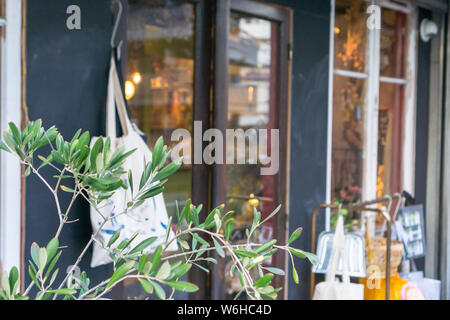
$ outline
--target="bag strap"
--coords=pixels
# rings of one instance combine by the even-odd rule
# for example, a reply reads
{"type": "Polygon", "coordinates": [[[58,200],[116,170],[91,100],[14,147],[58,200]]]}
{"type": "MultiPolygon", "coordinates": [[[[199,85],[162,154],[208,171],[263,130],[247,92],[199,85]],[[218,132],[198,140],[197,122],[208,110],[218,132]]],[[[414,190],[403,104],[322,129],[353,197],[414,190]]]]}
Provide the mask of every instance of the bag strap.
{"type": "Polygon", "coordinates": [[[331,262],[328,268],[326,275],[326,282],[334,282],[337,266],[341,252],[343,248],[344,237],[343,216],[338,216],[337,224],[334,236],[332,253],[331,254],[331,262]]]}
{"type": "Polygon", "coordinates": [[[114,57],[114,52],[111,55],[109,75],[108,82],[107,103],[106,120],[106,136],[111,137],[117,137],[116,126],[116,111],[117,109],[122,130],[124,135],[127,135],[132,129],[132,125],[130,120],[128,116],[125,99],[123,93],[118,74],[116,65],[116,61],[114,57]]]}
{"type": "Polygon", "coordinates": [[[341,255],[343,263],[343,268],[342,281],[344,284],[348,284],[350,283],[350,279],[348,269],[348,260],[345,242],[345,234],[343,230],[343,245],[341,251],[341,255]]]}

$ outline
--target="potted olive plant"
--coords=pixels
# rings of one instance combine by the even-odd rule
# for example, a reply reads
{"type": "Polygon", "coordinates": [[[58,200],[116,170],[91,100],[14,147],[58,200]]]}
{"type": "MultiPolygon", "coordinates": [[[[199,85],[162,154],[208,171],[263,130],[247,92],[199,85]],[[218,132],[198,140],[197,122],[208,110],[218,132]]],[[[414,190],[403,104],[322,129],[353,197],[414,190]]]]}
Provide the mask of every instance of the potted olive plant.
{"type": "MultiPolygon", "coordinates": [[[[92,285],[85,270],[76,280],[79,286],[68,286],[69,279],[102,228],[96,230],[61,283],[57,283],[58,261],[62,251],[58,240],[62,230],[69,221],[72,205],[79,199],[89,202],[94,208],[98,208],[102,200],[107,199],[121,188],[127,188],[123,179],[132,179],[131,172],[127,172],[121,167],[133,151],[127,152],[123,149],[111,150],[109,139],[100,138],[97,147],[90,148],[90,134],[79,129],[71,139],[66,141],[54,126],[45,130],[40,119],[28,123],[22,131],[14,123],[10,123],[0,142],[0,149],[14,155],[24,167],[26,176],[34,173],[49,191],[49,196],[56,205],[55,219],[59,219],[59,225],[53,238],[46,245],[33,243],[31,247],[31,260],[26,270],[33,281],[23,290],[20,289],[19,273],[16,267],[2,274],[0,300],[13,299],[17,300],[32,299],[45,300],[61,298],[78,300],[89,299],[102,299],[119,283],[129,278],[137,279],[146,293],[152,293],[161,299],[171,299],[175,291],[194,292],[199,289],[196,284],[180,280],[191,268],[200,266],[199,262],[218,263],[207,252],[216,252],[222,259],[227,254],[231,257],[232,265],[230,272],[239,276],[241,292],[251,299],[275,299],[281,288],[274,288],[271,284],[274,275],[284,275],[284,271],[274,267],[265,267],[263,263],[279,250],[285,251],[290,257],[294,281],[298,284],[298,275],[294,265],[294,257],[306,258],[315,264],[316,256],[289,245],[301,235],[301,227],[293,232],[287,244],[277,244],[276,239],[263,243],[254,243],[249,240],[246,244],[232,245],[229,240],[234,225],[233,212],[224,212],[224,207],[220,206],[211,210],[204,220],[200,222],[199,215],[202,207],[193,205],[189,199],[184,207],[177,210],[176,233],[170,240],[167,232],[166,244],[158,246],[152,253],[144,253],[155,240],[154,236],[135,244],[135,237],[116,243],[121,231],[116,232],[102,247],[109,252],[113,263],[113,272],[98,284],[92,285]],[[56,171],[55,180],[47,181],[39,171],[45,166],[49,166],[56,171]],[[72,201],[63,209],[59,200],[60,191],[70,193],[72,201]],[[170,253],[167,248],[171,241],[177,241],[180,251],[170,253]],[[37,287],[37,294],[30,297],[30,289],[37,287]],[[42,156],[42,152],[50,149],[49,155],[42,156]],[[100,161],[102,165],[91,165],[95,161],[100,161]]],[[[161,138],[154,147],[152,161],[147,163],[140,177],[141,190],[133,190],[134,197],[122,214],[127,214],[128,209],[142,205],[142,200],[162,192],[167,178],[180,167],[180,161],[175,161],[165,165],[168,153],[161,138]]],[[[261,213],[255,209],[253,213],[253,223],[247,232],[248,240],[254,231],[278,212],[279,207],[265,219],[261,219],[261,213]]],[[[111,218],[103,215],[105,223],[111,218]]]]}

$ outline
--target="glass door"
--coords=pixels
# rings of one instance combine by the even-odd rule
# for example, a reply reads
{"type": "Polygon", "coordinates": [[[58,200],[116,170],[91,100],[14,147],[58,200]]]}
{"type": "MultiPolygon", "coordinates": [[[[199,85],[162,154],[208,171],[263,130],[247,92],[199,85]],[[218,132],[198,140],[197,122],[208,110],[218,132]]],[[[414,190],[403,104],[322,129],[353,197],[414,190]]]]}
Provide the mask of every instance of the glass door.
{"type": "MultiPolygon", "coordinates": [[[[288,89],[288,80],[289,11],[252,1],[219,1],[217,8],[217,23],[216,50],[215,65],[216,69],[215,84],[215,127],[225,129],[226,142],[225,146],[226,164],[217,166],[213,176],[213,193],[216,204],[225,203],[225,209],[234,211],[235,227],[231,238],[236,244],[245,242],[246,236],[245,230],[252,224],[254,207],[262,213],[262,220],[266,217],[281,203],[282,211],[254,234],[255,241],[267,241],[274,238],[283,243],[287,234],[286,214],[286,176],[288,89]]],[[[241,290],[238,275],[230,276],[231,261],[226,260],[216,271],[216,276],[213,282],[213,294],[221,298],[231,299],[241,290]],[[219,296],[220,292],[226,292],[226,297],[219,296]]],[[[284,256],[278,255],[266,264],[284,268],[284,256]]],[[[280,277],[277,281],[277,286],[283,286],[285,280],[280,277]]]]}
{"type": "MultiPolygon", "coordinates": [[[[165,186],[164,195],[168,215],[176,216],[176,204],[182,208],[189,198],[197,205],[201,203],[207,208],[208,192],[207,168],[201,164],[192,164],[192,142],[194,138],[194,121],[201,122],[204,128],[208,128],[209,100],[208,58],[209,44],[208,36],[210,32],[205,2],[196,0],[168,0],[164,1],[146,0],[128,0],[127,8],[126,71],[124,78],[125,95],[127,100],[131,121],[135,123],[147,139],[148,146],[152,149],[158,137],[162,136],[166,145],[173,150],[175,146],[181,151],[176,156],[184,156],[183,166],[169,179],[165,186]],[[184,130],[191,137],[190,141],[180,140],[174,136],[174,130],[184,130]]],[[[146,294],[135,280],[124,284],[122,296],[137,296],[141,297],[146,294]]],[[[192,272],[190,281],[197,283],[206,283],[203,270],[201,274],[192,272]]],[[[200,284],[201,290],[190,298],[204,298],[204,289],[200,284]]],[[[182,293],[174,298],[188,299],[189,295],[182,293]]]]}

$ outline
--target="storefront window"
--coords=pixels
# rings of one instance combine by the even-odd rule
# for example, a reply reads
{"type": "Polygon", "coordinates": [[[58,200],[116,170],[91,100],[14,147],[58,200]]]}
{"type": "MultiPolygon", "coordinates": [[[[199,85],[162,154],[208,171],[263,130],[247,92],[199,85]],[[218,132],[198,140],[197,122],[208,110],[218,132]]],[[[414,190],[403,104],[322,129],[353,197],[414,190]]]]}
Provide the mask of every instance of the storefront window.
{"type": "Polygon", "coordinates": [[[364,138],[364,113],[366,84],[366,80],[348,77],[334,76],[333,116],[333,138],[332,161],[333,167],[332,184],[335,197],[349,202],[359,200],[362,184],[362,180],[363,166],[362,157],[364,138]]]}
{"type": "Polygon", "coordinates": [[[406,43],[406,14],[387,9],[382,10],[382,23],[380,47],[380,78],[378,138],[378,158],[377,181],[377,197],[396,192],[401,192],[401,154],[402,118],[404,98],[404,88],[407,81],[404,77],[405,73],[405,65],[404,61],[406,53],[405,47],[406,43]]]}
{"type": "Polygon", "coordinates": [[[335,9],[334,46],[333,110],[331,191],[332,201],[351,202],[360,200],[364,197],[378,197],[402,191],[402,147],[404,139],[404,99],[405,89],[409,82],[407,78],[406,61],[408,56],[407,27],[408,14],[390,9],[379,3],[381,28],[368,28],[366,23],[368,18],[367,7],[373,3],[366,1],[337,0],[335,9]],[[370,137],[370,132],[378,132],[377,136],[370,137]],[[376,181],[374,176],[370,171],[376,172],[376,181]],[[372,43],[371,51],[368,44],[372,43]]]}
{"type": "Polygon", "coordinates": [[[366,57],[368,34],[366,23],[366,13],[367,3],[362,0],[358,1],[350,0],[338,0],[336,4],[335,25],[334,29],[335,45],[334,49],[335,53],[334,62],[335,72],[333,89],[332,172],[331,182],[333,198],[342,201],[355,201],[360,199],[363,180],[363,173],[364,115],[365,111],[367,78],[366,57]]]}

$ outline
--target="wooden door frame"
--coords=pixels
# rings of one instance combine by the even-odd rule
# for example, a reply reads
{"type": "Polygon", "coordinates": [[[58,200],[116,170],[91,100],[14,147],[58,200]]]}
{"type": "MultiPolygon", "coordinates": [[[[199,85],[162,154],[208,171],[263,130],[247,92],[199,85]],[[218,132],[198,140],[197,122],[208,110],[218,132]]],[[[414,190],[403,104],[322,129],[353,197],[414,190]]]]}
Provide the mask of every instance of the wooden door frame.
{"type": "MultiPolygon", "coordinates": [[[[212,39],[211,35],[212,15],[212,8],[208,1],[204,0],[190,0],[195,6],[194,58],[194,88],[193,121],[200,121],[202,125],[202,130],[201,134],[211,126],[210,119],[210,106],[211,76],[211,47],[212,39]]],[[[191,184],[192,202],[196,205],[203,204],[203,209],[199,217],[202,222],[205,219],[210,209],[210,186],[211,168],[203,162],[199,164],[192,163],[192,178],[191,184]]],[[[209,275],[199,268],[192,268],[189,273],[189,280],[198,285],[200,289],[196,292],[190,294],[190,298],[196,300],[204,300],[210,297],[209,275]]],[[[195,136],[195,131],[193,131],[192,141],[196,141],[195,136]]],[[[194,146],[192,145],[191,155],[194,155],[194,146]]],[[[207,143],[203,142],[202,151],[207,143]]],[[[201,265],[207,267],[206,263],[201,265]]],[[[204,141],[201,137],[200,141],[204,141]]]]}
{"type": "MultiPolygon", "coordinates": [[[[286,141],[286,143],[280,143],[280,161],[278,179],[278,198],[281,203],[282,208],[276,216],[275,228],[273,237],[285,243],[288,235],[288,191],[289,145],[290,75],[290,61],[292,37],[292,9],[258,1],[242,0],[216,0],[214,34],[214,78],[213,101],[213,125],[224,133],[227,126],[228,106],[228,57],[228,35],[230,23],[230,11],[239,12],[255,17],[279,23],[279,64],[278,103],[279,107],[278,114],[278,127],[280,131],[280,141],[286,141]],[[287,94],[282,94],[284,89],[287,94]]],[[[214,165],[212,171],[212,207],[225,203],[226,189],[226,164],[221,165],[214,165]]],[[[213,299],[223,299],[225,291],[224,274],[224,263],[219,263],[212,272],[211,287],[211,295],[213,299]]],[[[287,254],[279,253],[274,256],[274,265],[283,269],[287,269],[287,254]]],[[[287,298],[287,277],[281,277],[277,276],[274,281],[274,286],[283,288],[282,297],[287,298]]]]}

